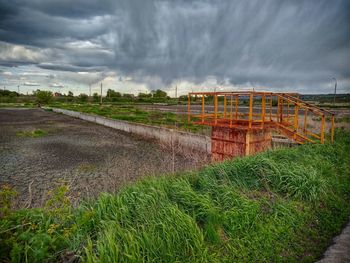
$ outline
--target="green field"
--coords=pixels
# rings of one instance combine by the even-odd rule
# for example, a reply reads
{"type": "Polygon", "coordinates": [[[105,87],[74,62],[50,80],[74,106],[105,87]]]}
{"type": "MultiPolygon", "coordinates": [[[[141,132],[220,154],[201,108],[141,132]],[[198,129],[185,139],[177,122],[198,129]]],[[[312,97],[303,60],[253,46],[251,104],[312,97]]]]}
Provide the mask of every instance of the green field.
{"type": "Polygon", "coordinates": [[[140,123],[177,129],[197,133],[201,133],[203,134],[208,133],[208,127],[196,125],[191,124],[193,123],[188,123],[187,115],[180,114],[176,114],[171,112],[163,112],[155,110],[142,110],[138,108],[134,105],[120,104],[108,104],[104,105],[92,104],[52,104],[49,106],[91,114],[102,116],[114,119],[127,121],[140,123]]]}
{"type": "MultiPolygon", "coordinates": [[[[125,103],[127,102],[103,104],[103,105],[87,103],[70,103],[53,102],[47,105],[47,107],[52,108],[59,108],[81,112],[91,114],[102,116],[114,119],[127,121],[151,125],[164,127],[202,134],[210,134],[210,129],[204,126],[194,125],[192,123],[188,123],[187,115],[181,114],[177,114],[170,112],[163,112],[156,110],[142,110],[137,107],[137,104],[125,103]]],[[[0,108],[37,108],[38,106],[34,103],[0,103],[0,108]]]]}
{"type": "Polygon", "coordinates": [[[334,235],[338,234],[350,215],[350,133],[337,129],[335,145],[305,145],[293,148],[275,150],[244,158],[208,166],[198,171],[145,179],[127,186],[115,194],[103,193],[97,199],[83,202],[77,207],[72,207],[66,193],[68,186],[63,186],[53,191],[51,199],[43,208],[11,211],[10,204],[15,194],[9,187],[1,190],[0,261],[27,262],[49,262],[78,257],[84,262],[287,262],[313,262],[322,255],[334,235]]]}

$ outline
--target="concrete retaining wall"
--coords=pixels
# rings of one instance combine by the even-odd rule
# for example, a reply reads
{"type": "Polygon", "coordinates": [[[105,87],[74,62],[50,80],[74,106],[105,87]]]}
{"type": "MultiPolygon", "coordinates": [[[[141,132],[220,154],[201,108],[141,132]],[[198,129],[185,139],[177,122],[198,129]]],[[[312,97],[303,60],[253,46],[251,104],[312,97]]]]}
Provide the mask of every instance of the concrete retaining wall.
{"type": "MultiPolygon", "coordinates": [[[[189,133],[157,126],[153,126],[125,121],[112,119],[94,115],[56,108],[52,108],[53,111],[77,118],[87,121],[97,123],[112,128],[130,133],[136,134],[143,137],[158,140],[160,143],[168,145],[175,145],[179,147],[184,147],[188,149],[203,152],[211,155],[211,137],[189,133]]],[[[277,137],[272,139],[272,148],[289,147],[297,145],[295,142],[277,137]]]]}
{"type": "Polygon", "coordinates": [[[112,128],[123,131],[139,135],[148,138],[155,139],[164,144],[172,145],[176,144],[177,146],[184,147],[195,150],[211,154],[211,138],[207,136],[194,134],[161,127],[129,122],[125,121],[109,119],[104,117],[98,116],[62,109],[56,108],[51,109],[55,112],[61,113],[69,116],[96,123],[112,128]]]}

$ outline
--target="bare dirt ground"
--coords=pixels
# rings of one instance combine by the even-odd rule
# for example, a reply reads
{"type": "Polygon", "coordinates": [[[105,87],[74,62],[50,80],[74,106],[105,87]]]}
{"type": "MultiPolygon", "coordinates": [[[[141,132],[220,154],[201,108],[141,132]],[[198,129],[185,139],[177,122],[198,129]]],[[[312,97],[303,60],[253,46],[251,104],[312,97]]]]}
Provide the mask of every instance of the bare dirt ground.
{"type": "Polygon", "coordinates": [[[201,166],[206,158],[185,157],[178,154],[173,154],[172,149],[162,147],[155,142],[126,133],[59,114],[38,109],[0,109],[0,185],[9,185],[15,188],[19,194],[18,206],[40,206],[44,204],[49,191],[65,182],[71,185],[70,195],[77,201],[81,198],[94,196],[103,191],[114,191],[127,182],[132,181],[144,175],[156,175],[194,168],[201,166]],[[15,134],[21,131],[32,131],[36,129],[40,129],[48,133],[44,136],[35,138],[29,137],[21,137],[15,134]]]}

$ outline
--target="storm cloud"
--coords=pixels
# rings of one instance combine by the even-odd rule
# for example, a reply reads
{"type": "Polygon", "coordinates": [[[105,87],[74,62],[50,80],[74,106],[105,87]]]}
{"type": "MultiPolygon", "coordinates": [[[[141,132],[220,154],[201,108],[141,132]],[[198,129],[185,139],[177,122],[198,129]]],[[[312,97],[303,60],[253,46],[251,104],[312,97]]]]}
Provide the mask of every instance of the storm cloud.
{"type": "Polygon", "coordinates": [[[0,65],[7,67],[17,67],[30,64],[45,70],[64,72],[98,72],[100,77],[115,75],[122,76],[131,76],[137,82],[144,82],[153,87],[167,86],[174,82],[187,81],[194,83],[203,83],[209,78],[215,78],[218,83],[229,83],[233,85],[259,86],[295,90],[314,93],[327,91],[332,76],[337,78],[343,91],[350,90],[350,2],[346,0],[300,0],[294,1],[266,0],[239,1],[233,0],[220,1],[124,0],[106,0],[102,1],[80,0],[75,1],[59,0],[13,0],[0,2],[0,65]]]}

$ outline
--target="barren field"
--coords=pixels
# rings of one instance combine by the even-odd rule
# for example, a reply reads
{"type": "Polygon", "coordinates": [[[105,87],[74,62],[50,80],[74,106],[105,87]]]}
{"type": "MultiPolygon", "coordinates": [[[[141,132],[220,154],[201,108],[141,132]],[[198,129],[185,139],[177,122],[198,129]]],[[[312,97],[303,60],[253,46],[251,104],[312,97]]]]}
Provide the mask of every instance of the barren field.
{"type": "Polygon", "coordinates": [[[82,197],[91,197],[102,191],[114,191],[127,182],[145,175],[156,175],[193,168],[200,166],[198,158],[186,158],[178,154],[173,155],[173,151],[160,146],[155,142],[105,127],[40,109],[0,109],[0,186],[5,184],[15,187],[19,194],[19,206],[40,206],[44,204],[50,190],[64,183],[68,183],[70,187],[70,195],[78,200],[82,197]],[[37,136],[29,136],[31,131],[40,130],[45,133],[37,136]]]}

